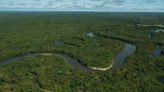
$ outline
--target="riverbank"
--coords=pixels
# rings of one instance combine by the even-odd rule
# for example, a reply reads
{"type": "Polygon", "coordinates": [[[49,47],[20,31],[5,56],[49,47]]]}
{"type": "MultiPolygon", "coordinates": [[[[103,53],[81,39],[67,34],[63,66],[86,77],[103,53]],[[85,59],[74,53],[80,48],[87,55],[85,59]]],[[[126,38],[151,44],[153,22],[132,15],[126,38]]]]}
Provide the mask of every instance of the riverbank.
{"type": "Polygon", "coordinates": [[[101,71],[106,71],[112,69],[113,65],[113,61],[112,64],[108,67],[104,68],[100,67],[95,67],[89,66],[89,68],[94,70],[101,71]]]}

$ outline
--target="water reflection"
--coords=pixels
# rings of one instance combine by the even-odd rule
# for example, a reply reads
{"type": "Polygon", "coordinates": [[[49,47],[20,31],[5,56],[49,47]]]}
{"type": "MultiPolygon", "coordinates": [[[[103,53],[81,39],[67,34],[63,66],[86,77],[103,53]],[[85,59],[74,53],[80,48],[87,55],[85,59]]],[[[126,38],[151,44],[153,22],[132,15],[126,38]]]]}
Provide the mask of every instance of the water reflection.
{"type": "Polygon", "coordinates": [[[131,44],[126,44],[126,46],[123,50],[123,51],[118,54],[115,59],[113,64],[112,71],[114,71],[121,67],[123,64],[126,58],[130,55],[136,51],[136,46],[131,44]]]}

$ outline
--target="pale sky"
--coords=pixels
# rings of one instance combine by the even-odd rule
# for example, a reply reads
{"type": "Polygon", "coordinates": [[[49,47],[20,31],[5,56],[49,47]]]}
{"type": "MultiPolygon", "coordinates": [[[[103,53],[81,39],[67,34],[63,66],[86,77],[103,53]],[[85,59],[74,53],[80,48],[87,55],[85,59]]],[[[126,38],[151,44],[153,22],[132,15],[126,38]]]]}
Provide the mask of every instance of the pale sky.
{"type": "Polygon", "coordinates": [[[0,0],[0,11],[20,11],[18,10],[25,11],[62,11],[139,11],[156,12],[164,12],[164,0],[0,0]]]}

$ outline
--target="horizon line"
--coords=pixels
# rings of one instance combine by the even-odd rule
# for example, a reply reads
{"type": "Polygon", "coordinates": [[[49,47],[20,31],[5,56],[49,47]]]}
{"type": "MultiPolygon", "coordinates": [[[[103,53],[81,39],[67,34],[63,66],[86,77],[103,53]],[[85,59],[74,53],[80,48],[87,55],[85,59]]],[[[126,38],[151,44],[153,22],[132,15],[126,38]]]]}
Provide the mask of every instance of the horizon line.
{"type": "Polygon", "coordinates": [[[148,13],[154,13],[152,12],[157,13],[164,13],[164,11],[146,11],[132,10],[1,10],[0,8],[0,12],[141,12],[145,13],[143,12],[148,13]]]}

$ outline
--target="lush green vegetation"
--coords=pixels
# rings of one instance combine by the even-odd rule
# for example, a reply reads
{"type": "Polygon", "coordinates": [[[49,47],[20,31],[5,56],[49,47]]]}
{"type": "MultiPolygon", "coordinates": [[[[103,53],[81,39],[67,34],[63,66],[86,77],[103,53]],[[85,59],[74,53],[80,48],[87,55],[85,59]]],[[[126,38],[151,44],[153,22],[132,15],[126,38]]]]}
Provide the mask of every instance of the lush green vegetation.
{"type": "Polygon", "coordinates": [[[0,92],[37,92],[99,92],[164,92],[164,85],[158,79],[159,76],[164,76],[164,56],[156,57],[151,55],[155,49],[157,43],[164,44],[164,38],[163,33],[156,33],[152,40],[148,39],[146,34],[150,31],[154,30],[159,28],[146,27],[142,27],[136,26],[137,23],[144,24],[164,24],[164,13],[86,13],[48,12],[40,12],[36,13],[32,12],[23,13],[15,12],[11,13],[7,12],[0,12],[0,61],[9,58],[27,53],[40,52],[60,52],[69,54],[80,61],[83,65],[92,66],[105,67],[110,65],[112,61],[120,50],[122,50],[124,46],[124,41],[131,42],[137,46],[137,51],[126,60],[124,65],[120,69],[113,73],[109,71],[102,72],[86,73],[82,72],[78,70],[73,70],[71,66],[65,61],[65,59],[58,56],[49,56],[27,57],[22,60],[22,62],[11,63],[5,66],[0,66],[0,92]],[[104,37],[87,37],[85,34],[88,32],[92,32],[95,34],[103,36],[104,37]],[[108,39],[108,37],[113,38],[113,39],[108,39]],[[120,39],[120,41],[115,39],[120,39]]]}
{"type": "MultiPolygon", "coordinates": [[[[2,29],[1,30],[1,39],[2,43],[0,43],[1,49],[2,49],[0,58],[3,59],[13,56],[20,55],[24,53],[37,52],[43,52],[47,51],[51,52],[62,51],[66,53],[71,53],[75,57],[81,60],[83,64],[90,66],[102,66],[106,67],[110,65],[112,61],[118,52],[123,48],[124,44],[118,41],[114,41],[109,39],[90,38],[86,36],[86,32],[90,32],[92,30],[88,27],[92,25],[84,23],[88,20],[89,16],[84,15],[84,19],[81,19],[81,16],[72,14],[50,14],[35,14],[34,12],[34,15],[30,13],[26,15],[12,14],[12,16],[10,14],[4,16],[3,13],[1,19],[2,17],[1,25],[3,25],[2,29]],[[59,40],[62,40],[65,44],[61,46],[55,43],[59,40]],[[5,26],[6,22],[10,27],[5,26]],[[21,16],[19,17],[17,19],[17,16],[21,16]],[[13,18],[10,19],[10,17],[13,17],[13,18]],[[96,57],[98,58],[93,58],[96,57]]],[[[99,20],[95,20],[96,18],[92,19],[90,23],[91,23],[99,20]]],[[[97,16],[93,15],[91,15],[95,17],[97,16]]]]}

